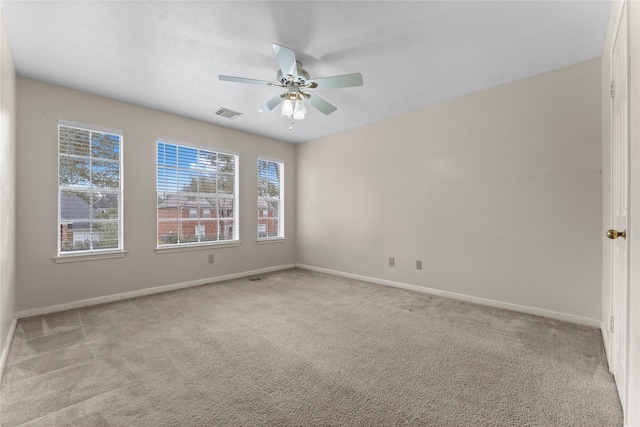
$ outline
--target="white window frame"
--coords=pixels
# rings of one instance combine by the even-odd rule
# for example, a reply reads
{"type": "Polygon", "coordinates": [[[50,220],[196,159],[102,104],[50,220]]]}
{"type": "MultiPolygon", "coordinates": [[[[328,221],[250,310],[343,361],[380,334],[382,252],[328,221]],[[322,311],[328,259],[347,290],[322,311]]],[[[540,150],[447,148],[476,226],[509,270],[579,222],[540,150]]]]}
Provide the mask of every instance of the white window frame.
{"type": "MultiPolygon", "coordinates": [[[[160,144],[173,145],[177,151],[179,147],[200,152],[230,156],[234,157],[234,174],[233,215],[227,219],[233,219],[232,231],[232,235],[230,239],[208,241],[165,243],[161,243],[162,237],[159,232],[159,227],[162,222],[170,223],[173,219],[161,218],[158,214],[158,210],[156,207],[156,252],[161,253],[188,250],[196,250],[214,247],[235,246],[240,246],[239,233],[239,170],[240,166],[238,153],[216,149],[208,147],[202,147],[192,144],[163,138],[159,138],[156,142],[156,188],[158,200],[162,197],[165,197],[167,192],[162,192],[159,187],[158,177],[161,166],[167,169],[167,165],[160,165],[158,160],[160,144]]],[[[198,222],[197,227],[209,222],[216,222],[219,231],[220,229],[220,223],[218,220],[217,212],[215,218],[211,213],[213,209],[209,209],[209,217],[204,217],[207,209],[199,205],[197,212],[201,218],[197,218],[198,222]]],[[[205,193],[177,191],[175,194],[186,194],[195,197],[205,193]]],[[[176,160],[176,175],[179,169],[184,169],[178,167],[179,160],[176,160]]],[[[180,223],[179,218],[175,218],[176,222],[180,223]]],[[[186,219],[193,220],[193,218],[187,218],[186,219]]],[[[177,238],[179,241],[179,234],[177,238]]]]}
{"type": "MultiPolygon", "coordinates": [[[[256,230],[258,243],[276,242],[285,240],[285,161],[264,157],[258,157],[256,165],[258,190],[257,207],[257,226],[256,230]],[[260,162],[265,162],[278,164],[280,172],[279,183],[279,192],[277,197],[265,197],[260,194],[260,162]],[[263,218],[263,211],[268,211],[261,205],[273,201],[278,201],[278,210],[277,223],[278,225],[277,236],[261,236],[260,230],[261,226],[260,222],[263,218]]],[[[269,227],[268,221],[265,228],[268,234],[269,227]]]]}
{"type": "MultiPolygon", "coordinates": [[[[80,261],[94,259],[118,257],[124,256],[124,225],[123,214],[124,210],[123,155],[124,134],[121,130],[63,120],[58,120],[57,132],[58,147],[57,152],[57,172],[58,176],[57,205],[57,256],[52,258],[57,262],[80,261]],[[84,186],[60,185],[60,162],[61,158],[60,145],[60,128],[75,128],[80,130],[117,136],[119,140],[119,156],[117,160],[100,158],[104,162],[117,163],[119,168],[118,188],[94,188],[84,186]],[[68,225],[73,221],[61,220],[61,195],[62,191],[79,191],[94,194],[115,194],[118,200],[118,209],[116,221],[107,221],[118,223],[118,247],[112,248],[93,248],[93,238],[89,238],[89,249],[83,250],[63,250],[61,239],[61,233],[62,225],[68,225]]],[[[93,213],[90,208],[88,220],[90,224],[104,222],[93,218],[93,213]]],[[[80,158],[85,156],[89,161],[90,166],[94,158],[89,151],[89,156],[73,155],[80,158]]],[[[75,235],[73,244],[75,247],[75,235]]]]}

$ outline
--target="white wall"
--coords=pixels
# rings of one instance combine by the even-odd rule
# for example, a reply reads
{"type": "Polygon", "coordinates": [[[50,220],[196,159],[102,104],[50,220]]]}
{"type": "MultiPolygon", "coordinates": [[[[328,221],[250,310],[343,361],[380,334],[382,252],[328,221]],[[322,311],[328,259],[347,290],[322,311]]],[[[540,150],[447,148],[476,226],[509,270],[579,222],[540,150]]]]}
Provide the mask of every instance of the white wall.
{"type": "Polygon", "coordinates": [[[601,60],[594,60],[505,85],[298,146],[298,180],[297,197],[298,263],[376,279],[414,285],[567,315],[574,320],[597,325],[601,317],[601,223],[602,219],[601,134],[601,60]],[[395,257],[395,268],[386,265],[389,256],[395,257]],[[415,269],[415,260],[423,261],[423,271],[415,269]]]}
{"type": "Polygon", "coordinates": [[[18,77],[18,102],[17,124],[19,137],[17,165],[17,234],[20,238],[17,246],[18,310],[23,311],[160,286],[192,281],[295,263],[295,146],[290,144],[112,100],[25,78],[18,77]],[[123,258],[56,264],[52,258],[56,255],[57,223],[57,124],[59,119],[124,130],[124,242],[127,255],[123,258]],[[242,244],[238,247],[160,254],[156,253],[156,141],[160,137],[208,148],[239,152],[240,161],[240,237],[242,244]],[[257,177],[256,164],[258,155],[285,161],[286,217],[286,242],[264,245],[257,245],[257,177]],[[207,264],[207,255],[215,254],[215,264],[207,264]]]}
{"type": "Polygon", "coordinates": [[[15,175],[16,147],[15,112],[16,85],[15,80],[15,68],[5,24],[3,11],[0,6],[0,378],[4,366],[12,333],[11,329],[16,315],[15,301],[16,297],[15,236],[16,219],[15,212],[16,182],[15,175]]]}

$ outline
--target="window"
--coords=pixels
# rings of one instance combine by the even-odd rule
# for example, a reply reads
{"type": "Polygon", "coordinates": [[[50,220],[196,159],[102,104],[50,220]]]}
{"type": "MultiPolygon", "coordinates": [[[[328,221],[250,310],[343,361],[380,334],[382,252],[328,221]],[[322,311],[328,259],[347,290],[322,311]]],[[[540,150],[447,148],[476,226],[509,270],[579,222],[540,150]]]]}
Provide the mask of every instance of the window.
{"type": "Polygon", "coordinates": [[[284,238],[283,182],[284,166],[283,162],[262,159],[258,159],[258,239],[279,238],[284,238]]]}
{"type": "Polygon", "coordinates": [[[206,150],[159,141],[157,147],[157,247],[184,245],[197,245],[238,240],[238,214],[237,167],[238,159],[236,155],[206,150]]]}
{"type": "Polygon", "coordinates": [[[59,122],[58,130],[58,255],[123,250],[122,221],[122,132],[110,130],[106,131],[81,125],[74,125],[64,122],[59,122]]]}

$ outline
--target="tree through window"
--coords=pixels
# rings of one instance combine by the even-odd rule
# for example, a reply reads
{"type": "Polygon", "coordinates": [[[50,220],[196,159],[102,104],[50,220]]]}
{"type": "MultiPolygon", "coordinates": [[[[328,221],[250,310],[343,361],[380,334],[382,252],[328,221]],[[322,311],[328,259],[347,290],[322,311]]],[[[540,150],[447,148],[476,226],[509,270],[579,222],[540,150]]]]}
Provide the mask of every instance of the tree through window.
{"type": "Polygon", "coordinates": [[[236,155],[206,150],[158,141],[157,149],[157,247],[172,245],[193,245],[238,240],[238,224],[237,160],[236,155]]]}
{"type": "Polygon", "coordinates": [[[281,162],[263,159],[258,159],[257,172],[258,170],[258,239],[279,238],[284,238],[283,184],[284,164],[281,162]]]}
{"type": "Polygon", "coordinates": [[[58,129],[58,255],[80,252],[108,251],[123,250],[122,238],[122,134],[118,131],[103,131],[86,127],[82,125],[75,126],[60,122],[58,129]]]}

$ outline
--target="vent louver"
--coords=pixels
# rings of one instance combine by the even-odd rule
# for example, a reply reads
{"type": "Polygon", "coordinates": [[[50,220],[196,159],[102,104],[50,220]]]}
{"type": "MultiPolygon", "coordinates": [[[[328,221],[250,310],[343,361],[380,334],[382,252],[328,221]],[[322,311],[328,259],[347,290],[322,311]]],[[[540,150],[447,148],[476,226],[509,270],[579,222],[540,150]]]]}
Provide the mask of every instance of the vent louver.
{"type": "Polygon", "coordinates": [[[238,112],[225,108],[220,108],[220,109],[216,111],[216,115],[230,119],[234,119],[243,113],[238,112]]]}

